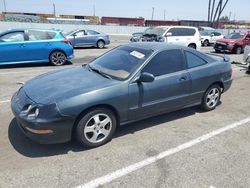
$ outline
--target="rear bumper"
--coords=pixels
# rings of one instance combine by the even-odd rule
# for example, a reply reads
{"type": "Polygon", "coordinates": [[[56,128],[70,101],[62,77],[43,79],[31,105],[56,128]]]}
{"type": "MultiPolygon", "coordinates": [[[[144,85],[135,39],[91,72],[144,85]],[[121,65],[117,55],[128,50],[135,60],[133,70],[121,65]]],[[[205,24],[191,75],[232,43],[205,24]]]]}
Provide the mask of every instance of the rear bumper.
{"type": "Polygon", "coordinates": [[[229,79],[231,80],[224,81],[223,85],[224,85],[223,93],[227,91],[227,89],[228,91],[232,84],[233,80],[234,79],[229,79]]]}

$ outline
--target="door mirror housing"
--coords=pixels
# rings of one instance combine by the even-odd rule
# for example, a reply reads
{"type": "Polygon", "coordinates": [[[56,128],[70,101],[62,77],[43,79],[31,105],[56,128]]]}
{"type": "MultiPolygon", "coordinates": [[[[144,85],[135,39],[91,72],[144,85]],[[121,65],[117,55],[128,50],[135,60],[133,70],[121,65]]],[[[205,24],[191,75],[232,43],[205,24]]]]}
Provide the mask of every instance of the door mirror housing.
{"type": "Polygon", "coordinates": [[[211,37],[216,36],[214,34],[210,34],[211,37]]]}
{"type": "Polygon", "coordinates": [[[143,82],[153,82],[155,79],[154,75],[146,72],[145,72],[141,73],[141,74],[138,80],[136,81],[143,82]]]}
{"type": "Polygon", "coordinates": [[[171,33],[173,32],[168,32],[166,35],[166,37],[174,35],[171,33]]]}

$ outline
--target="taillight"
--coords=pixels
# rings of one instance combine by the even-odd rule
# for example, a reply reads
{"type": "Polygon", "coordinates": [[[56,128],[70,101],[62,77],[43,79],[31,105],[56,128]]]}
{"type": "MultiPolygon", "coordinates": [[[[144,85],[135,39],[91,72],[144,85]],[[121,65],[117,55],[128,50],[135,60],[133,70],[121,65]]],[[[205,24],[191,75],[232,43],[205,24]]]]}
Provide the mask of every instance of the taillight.
{"type": "Polygon", "coordinates": [[[60,41],[66,44],[70,44],[71,46],[71,42],[69,40],[65,39],[64,40],[60,41]]]}

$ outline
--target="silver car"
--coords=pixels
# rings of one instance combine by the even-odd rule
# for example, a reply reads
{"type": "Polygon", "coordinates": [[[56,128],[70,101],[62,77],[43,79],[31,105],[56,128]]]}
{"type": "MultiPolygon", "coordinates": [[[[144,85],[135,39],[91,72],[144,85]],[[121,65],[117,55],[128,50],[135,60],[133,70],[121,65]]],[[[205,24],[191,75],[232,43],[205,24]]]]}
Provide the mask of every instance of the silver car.
{"type": "Polygon", "coordinates": [[[244,53],[243,60],[245,64],[250,63],[250,41],[249,43],[244,49],[244,53]]]}
{"type": "Polygon", "coordinates": [[[106,44],[107,45],[110,44],[110,40],[108,35],[92,30],[73,30],[75,31],[71,31],[63,35],[70,41],[73,47],[91,47],[104,48],[106,44]]]}

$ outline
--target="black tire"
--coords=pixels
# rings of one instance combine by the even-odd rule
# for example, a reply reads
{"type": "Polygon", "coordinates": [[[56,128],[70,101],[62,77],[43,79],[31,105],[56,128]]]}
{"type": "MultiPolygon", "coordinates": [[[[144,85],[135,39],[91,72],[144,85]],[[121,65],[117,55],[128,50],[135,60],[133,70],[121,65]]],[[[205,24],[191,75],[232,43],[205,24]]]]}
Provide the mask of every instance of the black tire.
{"type": "Polygon", "coordinates": [[[208,111],[214,110],[219,103],[221,96],[221,90],[220,86],[219,86],[216,84],[208,88],[203,97],[201,106],[203,110],[208,111]],[[216,91],[215,93],[213,92],[216,91]],[[210,103],[211,105],[208,104],[210,103]],[[217,95],[218,93],[218,97],[217,95]],[[214,103],[213,101],[214,99],[214,103]],[[212,97],[214,98],[211,98],[212,97]]]}
{"type": "Polygon", "coordinates": [[[206,40],[203,42],[203,46],[207,47],[208,45],[209,47],[209,42],[210,41],[206,40]]]}
{"type": "Polygon", "coordinates": [[[97,109],[93,109],[80,117],[75,129],[75,133],[77,141],[82,145],[88,148],[92,148],[100,146],[105,144],[111,140],[115,132],[117,126],[117,122],[116,118],[114,114],[111,110],[104,108],[95,108],[97,109]],[[94,117],[98,116],[99,118],[99,125],[94,118],[94,117]],[[100,122],[102,122],[105,120],[110,121],[110,123],[105,124],[100,122]],[[110,132],[105,136],[104,132],[110,132]],[[95,134],[96,136],[97,134],[96,139],[95,138],[95,134]],[[105,119],[101,118],[105,117],[105,119]],[[93,140],[95,141],[90,141],[93,140]]]}
{"type": "Polygon", "coordinates": [[[65,54],[61,51],[55,51],[51,53],[49,57],[49,60],[52,65],[57,66],[61,66],[65,64],[66,64],[67,60],[67,58],[65,54]]]}
{"type": "Polygon", "coordinates": [[[99,40],[98,42],[97,40],[97,48],[102,49],[105,47],[105,42],[103,40],[99,40]]]}
{"type": "Polygon", "coordinates": [[[194,44],[189,44],[188,47],[191,48],[196,49],[196,45],[194,44]]]}
{"type": "Polygon", "coordinates": [[[235,54],[241,54],[242,52],[242,47],[241,46],[237,46],[235,49],[235,54]]]}

